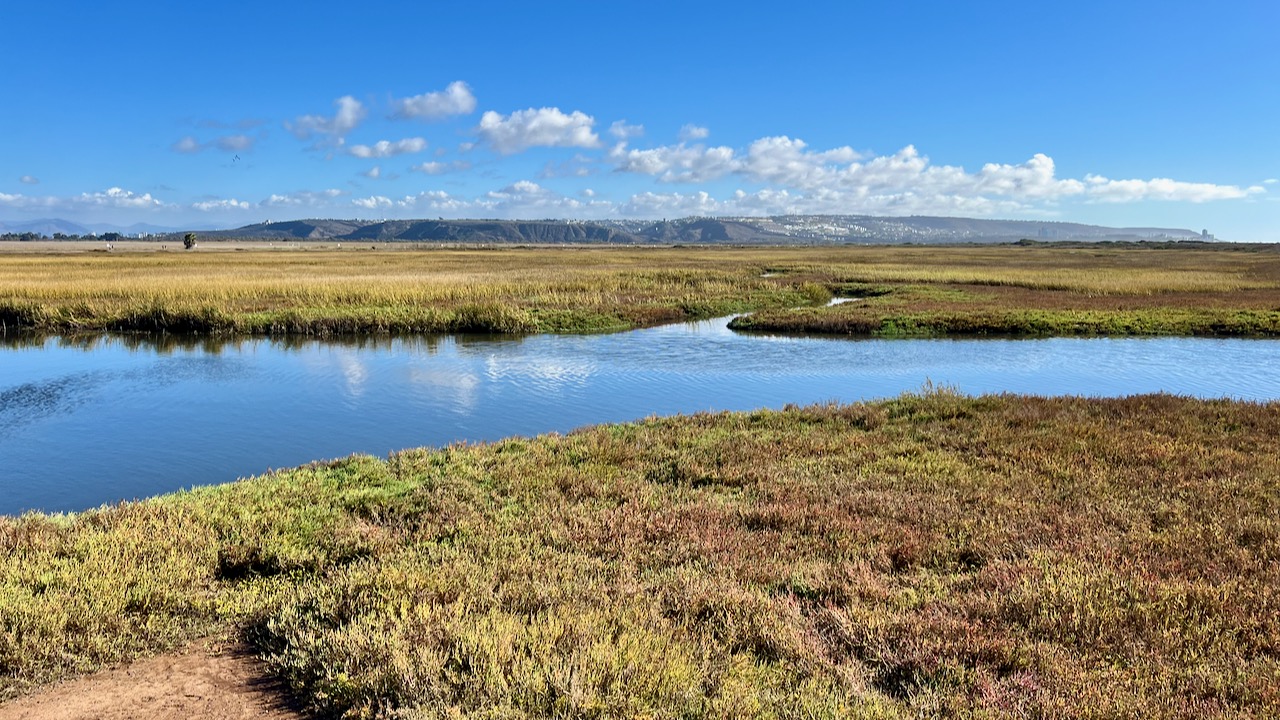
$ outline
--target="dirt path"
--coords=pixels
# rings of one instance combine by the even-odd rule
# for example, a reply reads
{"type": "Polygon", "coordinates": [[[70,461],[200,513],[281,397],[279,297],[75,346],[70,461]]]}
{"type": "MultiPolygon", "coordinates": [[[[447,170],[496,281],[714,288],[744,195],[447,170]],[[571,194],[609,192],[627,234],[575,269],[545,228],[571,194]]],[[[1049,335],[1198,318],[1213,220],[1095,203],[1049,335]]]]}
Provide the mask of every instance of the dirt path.
{"type": "Polygon", "coordinates": [[[133,664],[60,684],[35,695],[20,698],[0,706],[0,720],[130,720],[143,718],[161,720],[265,719],[270,720],[300,720],[306,716],[289,707],[278,683],[266,677],[258,661],[243,648],[211,648],[203,643],[197,643],[178,653],[142,660],[133,664]]]}

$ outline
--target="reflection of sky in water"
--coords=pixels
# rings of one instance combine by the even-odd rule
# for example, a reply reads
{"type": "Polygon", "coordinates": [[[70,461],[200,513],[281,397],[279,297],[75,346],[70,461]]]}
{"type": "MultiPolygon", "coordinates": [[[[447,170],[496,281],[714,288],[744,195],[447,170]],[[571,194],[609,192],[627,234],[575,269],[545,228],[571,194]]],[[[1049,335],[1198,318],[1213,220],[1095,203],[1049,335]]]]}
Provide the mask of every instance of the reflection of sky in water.
{"type": "Polygon", "coordinates": [[[1160,391],[1211,397],[1280,398],[1280,341],[1192,339],[860,340],[736,334],[720,320],[593,336],[366,338],[325,342],[312,339],[254,339],[152,346],[136,338],[53,339],[0,347],[0,513],[28,508],[71,509],[209,483],[355,452],[383,455],[397,448],[569,430],[580,425],[711,409],[738,409],[885,397],[920,388],[928,381],[974,394],[1003,391],[1042,394],[1115,395],[1160,391]]]}

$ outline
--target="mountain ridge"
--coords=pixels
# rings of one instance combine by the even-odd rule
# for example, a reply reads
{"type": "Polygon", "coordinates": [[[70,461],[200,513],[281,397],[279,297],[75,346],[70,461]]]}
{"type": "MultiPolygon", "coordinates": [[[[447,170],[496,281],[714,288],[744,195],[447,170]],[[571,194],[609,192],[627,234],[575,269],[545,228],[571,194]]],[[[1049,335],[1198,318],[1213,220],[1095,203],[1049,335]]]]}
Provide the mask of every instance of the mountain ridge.
{"type": "MultiPolygon", "coordinates": [[[[196,231],[204,239],[247,239],[369,241],[482,244],[716,244],[753,245],[918,243],[923,244],[1015,242],[1021,240],[1058,241],[1147,241],[1214,240],[1212,235],[1181,228],[1139,227],[1113,227],[1060,221],[1004,220],[938,216],[784,215],[764,217],[689,217],[671,220],[562,220],[440,219],[371,220],[314,218],[256,223],[233,229],[196,231]]],[[[54,218],[22,223],[0,223],[0,233],[86,234],[84,226],[54,218]],[[67,232],[74,226],[84,232],[67,232]]],[[[148,233],[161,238],[166,233],[148,233]]]]}

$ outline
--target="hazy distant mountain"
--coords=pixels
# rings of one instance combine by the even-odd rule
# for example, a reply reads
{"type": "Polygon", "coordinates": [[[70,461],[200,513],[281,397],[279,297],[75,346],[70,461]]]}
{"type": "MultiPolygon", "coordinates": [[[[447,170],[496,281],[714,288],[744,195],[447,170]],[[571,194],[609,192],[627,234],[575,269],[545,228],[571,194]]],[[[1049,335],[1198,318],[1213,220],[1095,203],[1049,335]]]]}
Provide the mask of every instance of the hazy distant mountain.
{"type": "Polygon", "coordinates": [[[127,236],[172,234],[186,231],[181,228],[154,225],[145,223],[137,223],[127,226],[99,223],[86,225],[62,219],[52,218],[28,221],[14,222],[0,222],[0,233],[21,233],[30,232],[50,237],[56,234],[75,235],[102,234],[112,232],[127,236]]]}
{"type": "Polygon", "coordinates": [[[113,232],[128,236],[135,236],[141,234],[155,235],[185,232],[183,228],[161,226],[144,223],[137,223],[127,226],[122,226],[107,224],[94,224],[90,226],[91,230],[98,234],[113,232]]]}
{"type": "MultiPolygon", "coordinates": [[[[552,220],[521,221],[503,220],[360,220],[310,219],[260,223],[235,229],[197,231],[205,239],[233,239],[392,241],[443,243],[552,244],[608,243],[613,244],[727,244],[982,243],[1013,242],[1025,239],[1047,241],[1209,240],[1214,238],[1183,228],[1119,228],[1063,222],[915,216],[909,217],[886,217],[855,215],[794,215],[767,217],[694,217],[663,221],[639,220],[580,221],[552,220]]],[[[0,225],[0,232],[86,234],[89,228],[60,220],[44,220],[0,225]]],[[[189,230],[138,224],[127,227],[93,226],[97,232],[180,234],[189,230]]]]}
{"type": "Polygon", "coordinates": [[[82,235],[92,231],[83,225],[60,219],[39,219],[30,221],[14,222],[0,222],[0,233],[25,233],[29,232],[51,237],[59,233],[67,235],[82,235]]]}

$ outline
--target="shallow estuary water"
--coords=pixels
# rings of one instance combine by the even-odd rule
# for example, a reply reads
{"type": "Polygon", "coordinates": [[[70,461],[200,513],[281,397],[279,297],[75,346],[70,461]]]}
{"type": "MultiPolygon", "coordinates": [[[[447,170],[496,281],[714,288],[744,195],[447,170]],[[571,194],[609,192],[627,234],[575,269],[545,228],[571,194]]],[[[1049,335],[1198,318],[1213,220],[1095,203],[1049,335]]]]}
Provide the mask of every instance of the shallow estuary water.
{"type": "Polygon", "coordinates": [[[606,335],[583,336],[370,338],[332,341],[262,339],[198,342],[107,336],[0,342],[0,515],[28,510],[71,511],[360,452],[381,455],[400,448],[571,430],[577,426],[670,414],[883,398],[922,388],[927,381],[972,394],[996,392],[1114,396],[1161,391],[1184,395],[1280,400],[1280,340],[1158,338],[995,340],[856,340],[734,334],[723,319],[606,335]]]}

